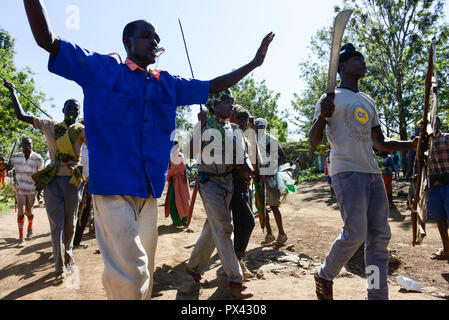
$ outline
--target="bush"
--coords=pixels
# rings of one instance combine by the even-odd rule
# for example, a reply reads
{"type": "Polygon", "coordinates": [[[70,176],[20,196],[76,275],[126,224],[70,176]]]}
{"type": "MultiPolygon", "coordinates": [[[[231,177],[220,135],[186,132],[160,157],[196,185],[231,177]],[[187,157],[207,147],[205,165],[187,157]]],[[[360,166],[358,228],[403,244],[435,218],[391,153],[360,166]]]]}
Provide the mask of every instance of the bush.
{"type": "Polygon", "coordinates": [[[0,203],[8,203],[12,200],[14,199],[14,194],[12,186],[12,182],[5,184],[4,185],[0,187],[0,203]]]}
{"type": "Polygon", "coordinates": [[[310,167],[310,168],[303,170],[299,173],[299,178],[298,176],[297,183],[299,184],[312,181],[317,180],[325,176],[325,174],[321,173],[317,173],[315,167],[310,167]]]}

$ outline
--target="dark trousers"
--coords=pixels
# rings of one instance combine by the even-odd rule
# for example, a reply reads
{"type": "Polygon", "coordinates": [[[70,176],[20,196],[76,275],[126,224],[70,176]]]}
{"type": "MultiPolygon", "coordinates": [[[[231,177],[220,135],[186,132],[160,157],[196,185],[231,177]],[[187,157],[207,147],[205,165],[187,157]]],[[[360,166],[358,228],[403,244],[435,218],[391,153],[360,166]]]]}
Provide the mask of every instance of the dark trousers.
{"type": "Polygon", "coordinates": [[[253,229],[255,225],[253,213],[249,203],[249,195],[247,189],[242,189],[235,185],[233,194],[231,202],[231,207],[233,219],[234,229],[234,249],[238,258],[241,259],[245,252],[253,229]]]}
{"type": "Polygon", "coordinates": [[[86,200],[86,204],[83,210],[81,217],[80,223],[77,223],[74,239],[74,246],[79,245],[82,240],[82,236],[84,232],[86,226],[89,220],[91,208],[91,203],[92,199],[91,194],[88,193],[87,196],[86,200]]]}

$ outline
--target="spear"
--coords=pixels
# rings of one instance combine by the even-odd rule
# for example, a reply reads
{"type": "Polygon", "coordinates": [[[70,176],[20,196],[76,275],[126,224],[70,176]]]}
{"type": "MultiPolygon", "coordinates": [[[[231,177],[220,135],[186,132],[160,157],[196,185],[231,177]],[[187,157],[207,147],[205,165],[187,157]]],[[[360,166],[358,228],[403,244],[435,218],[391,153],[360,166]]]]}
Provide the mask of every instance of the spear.
{"type": "MultiPolygon", "coordinates": [[[[194,189],[192,195],[191,201],[188,214],[187,227],[189,226],[192,218],[193,210],[195,204],[196,196],[198,191],[199,177],[199,173],[196,178],[195,183],[194,189]]],[[[181,22],[179,18],[178,19],[178,20],[182,36],[185,49],[190,69],[192,76],[192,78],[196,78],[194,76],[193,70],[190,59],[184,34],[181,22]]],[[[205,125],[205,121],[201,121],[201,129],[203,129],[205,125]]],[[[203,111],[203,107],[201,103],[200,106],[200,110],[203,111]]],[[[195,137],[194,140],[195,142],[195,137]]]]}
{"type": "MultiPolygon", "coordinates": [[[[40,108],[24,94],[19,90],[15,87],[14,88],[15,92],[16,91],[32,104],[33,106],[43,113],[48,117],[51,119],[53,119],[52,117],[40,108]]],[[[5,81],[9,81],[3,77],[0,74],[0,78],[4,80],[5,81]]]]}
{"type": "MultiPolygon", "coordinates": [[[[192,77],[193,78],[195,78],[193,71],[193,70],[190,59],[189,54],[187,47],[185,38],[182,26],[180,19],[179,17],[178,20],[182,36],[185,49],[189,65],[192,77]]],[[[201,103],[200,106],[201,112],[203,109],[203,107],[201,103]]]]}

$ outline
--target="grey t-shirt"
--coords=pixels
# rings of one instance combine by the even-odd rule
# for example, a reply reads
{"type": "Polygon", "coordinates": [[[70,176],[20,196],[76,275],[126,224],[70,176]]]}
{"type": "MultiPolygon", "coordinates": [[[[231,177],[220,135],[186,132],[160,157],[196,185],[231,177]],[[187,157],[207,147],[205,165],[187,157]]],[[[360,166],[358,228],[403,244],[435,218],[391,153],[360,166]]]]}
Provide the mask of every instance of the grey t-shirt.
{"type": "MultiPolygon", "coordinates": [[[[379,126],[379,120],[374,101],[371,97],[361,92],[355,92],[351,90],[338,87],[335,91],[335,110],[330,118],[326,118],[327,124],[327,136],[331,146],[329,175],[331,176],[343,172],[351,171],[374,174],[380,174],[376,156],[373,150],[373,144],[371,136],[371,131],[373,127],[379,126]]],[[[320,104],[325,95],[323,95],[317,103],[315,112],[314,121],[320,116],[320,104]]]]}

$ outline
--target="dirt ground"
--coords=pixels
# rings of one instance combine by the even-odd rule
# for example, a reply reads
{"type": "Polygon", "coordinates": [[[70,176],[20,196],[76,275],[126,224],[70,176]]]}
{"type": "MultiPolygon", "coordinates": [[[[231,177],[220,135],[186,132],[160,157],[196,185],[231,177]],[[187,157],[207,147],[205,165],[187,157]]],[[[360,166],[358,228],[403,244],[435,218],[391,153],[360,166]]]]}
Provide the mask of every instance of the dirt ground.
{"type": "MultiPolygon", "coordinates": [[[[245,258],[248,268],[258,274],[245,284],[255,293],[253,300],[316,300],[313,274],[323,260],[330,246],[339,233],[342,223],[335,198],[331,198],[326,181],[300,185],[297,194],[288,196],[281,208],[285,230],[289,238],[286,244],[280,248],[259,245],[264,235],[257,220],[245,258]]],[[[53,282],[54,267],[48,220],[44,208],[35,208],[34,236],[23,249],[17,247],[17,223],[14,211],[0,217],[0,298],[6,300],[101,300],[106,299],[101,280],[103,264],[94,235],[86,232],[83,240],[89,244],[89,248],[73,250],[77,268],[63,284],[56,286],[53,282]]],[[[391,210],[389,219],[392,232],[390,247],[389,284],[390,300],[434,300],[449,299],[449,261],[433,261],[428,258],[441,245],[436,224],[428,224],[426,237],[423,245],[411,247],[411,234],[410,211],[406,210],[406,197],[395,198],[396,208],[391,210]],[[408,292],[401,288],[395,278],[399,275],[406,276],[421,283],[422,293],[408,292]]],[[[156,258],[155,280],[153,300],[223,300],[232,299],[227,290],[227,280],[215,251],[205,276],[209,281],[208,288],[198,288],[185,272],[185,266],[204,223],[205,213],[199,196],[196,202],[192,223],[188,229],[171,227],[171,220],[164,217],[163,198],[159,201],[159,237],[156,258]]],[[[334,281],[334,298],[340,300],[363,300],[366,296],[366,281],[364,277],[363,251],[359,250],[334,281]]],[[[271,217],[273,229],[277,233],[273,217],[271,217]]]]}

